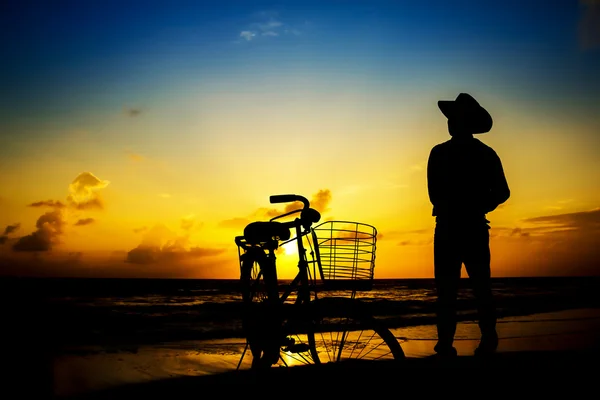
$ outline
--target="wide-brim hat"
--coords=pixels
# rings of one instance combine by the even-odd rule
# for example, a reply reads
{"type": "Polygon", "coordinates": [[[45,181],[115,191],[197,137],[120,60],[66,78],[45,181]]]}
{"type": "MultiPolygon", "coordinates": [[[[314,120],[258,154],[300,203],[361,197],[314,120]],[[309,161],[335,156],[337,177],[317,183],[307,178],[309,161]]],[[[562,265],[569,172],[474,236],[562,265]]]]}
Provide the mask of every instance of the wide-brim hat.
{"type": "Polygon", "coordinates": [[[472,96],[466,93],[460,93],[455,100],[442,100],[438,101],[438,106],[443,114],[449,119],[455,120],[460,122],[461,126],[465,128],[469,133],[476,134],[488,133],[492,129],[493,122],[492,118],[488,111],[481,106],[472,96]]]}

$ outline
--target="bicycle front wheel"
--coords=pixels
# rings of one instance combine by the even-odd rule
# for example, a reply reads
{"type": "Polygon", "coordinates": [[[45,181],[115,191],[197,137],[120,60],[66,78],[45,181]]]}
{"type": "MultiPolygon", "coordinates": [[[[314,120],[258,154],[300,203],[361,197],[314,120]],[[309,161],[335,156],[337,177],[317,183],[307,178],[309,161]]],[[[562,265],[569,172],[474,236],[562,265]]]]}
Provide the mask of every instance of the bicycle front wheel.
{"type": "Polygon", "coordinates": [[[309,334],[314,335],[316,351],[314,358],[316,363],[331,363],[355,361],[370,361],[401,360],[406,358],[398,340],[386,325],[382,321],[375,318],[369,311],[367,305],[355,299],[334,297],[315,300],[317,304],[315,308],[319,314],[318,323],[314,324],[313,331],[309,334]]]}

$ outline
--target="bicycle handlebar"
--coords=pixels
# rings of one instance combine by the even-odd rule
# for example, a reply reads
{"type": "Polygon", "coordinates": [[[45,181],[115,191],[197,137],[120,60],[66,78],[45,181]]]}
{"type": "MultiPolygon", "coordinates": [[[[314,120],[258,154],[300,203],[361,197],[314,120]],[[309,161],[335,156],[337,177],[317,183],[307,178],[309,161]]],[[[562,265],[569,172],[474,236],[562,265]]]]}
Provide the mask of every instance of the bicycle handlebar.
{"type": "Polygon", "coordinates": [[[298,201],[302,202],[304,204],[304,208],[308,208],[309,206],[309,201],[304,197],[299,195],[291,194],[284,194],[280,195],[274,195],[270,196],[270,203],[287,203],[291,202],[298,201]]]}
{"type": "Polygon", "coordinates": [[[289,203],[298,201],[303,203],[303,208],[290,211],[272,218],[267,222],[263,222],[259,221],[250,223],[244,230],[244,235],[236,237],[235,241],[238,246],[248,250],[248,243],[243,242],[246,240],[256,244],[262,242],[267,242],[275,238],[280,241],[289,241],[290,235],[289,230],[295,228],[297,235],[296,239],[308,233],[312,224],[316,223],[320,220],[321,216],[320,212],[310,207],[309,201],[303,196],[292,194],[270,195],[270,203],[289,203]],[[300,212],[300,218],[285,222],[275,222],[275,220],[300,212]],[[301,227],[304,228],[304,233],[299,232],[301,227]]]}
{"type": "Polygon", "coordinates": [[[304,206],[302,210],[294,210],[279,216],[272,219],[272,221],[279,218],[284,217],[297,212],[301,211],[301,219],[305,228],[308,229],[312,223],[317,223],[320,219],[320,214],[317,210],[310,208],[310,204],[308,200],[304,196],[293,194],[284,194],[280,195],[270,195],[270,203],[288,203],[297,201],[302,202],[304,206]]]}

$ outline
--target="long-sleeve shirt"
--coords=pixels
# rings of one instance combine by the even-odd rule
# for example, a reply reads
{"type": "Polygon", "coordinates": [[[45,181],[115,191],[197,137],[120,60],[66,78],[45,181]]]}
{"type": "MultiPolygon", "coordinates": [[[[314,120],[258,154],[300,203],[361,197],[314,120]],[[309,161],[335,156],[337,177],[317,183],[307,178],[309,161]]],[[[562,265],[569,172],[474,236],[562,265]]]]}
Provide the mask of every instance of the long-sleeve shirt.
{"type": "Polygon", "coordinates": [[[475,138],[452,138],[433,147],[429,157],[427,169],[427,180],[429,197],[433,207],[432,215],[437,217],[437,221],[461,221],[485,219],[485,215],[495,209],[510,197],[510,192],[500,159],[493,149],[475,138]]]}

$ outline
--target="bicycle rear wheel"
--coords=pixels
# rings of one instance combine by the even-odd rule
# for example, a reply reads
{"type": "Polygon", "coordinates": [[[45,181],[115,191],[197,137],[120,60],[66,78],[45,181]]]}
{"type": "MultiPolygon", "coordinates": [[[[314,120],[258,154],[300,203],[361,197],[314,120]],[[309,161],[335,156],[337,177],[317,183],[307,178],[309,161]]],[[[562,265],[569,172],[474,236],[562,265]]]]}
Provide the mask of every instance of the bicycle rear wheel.
{"type": "Polygon", "coordinates": [[[267,368],[275,365],[288,366],[318,363],[318,357],[315,362],[316,352],[313,313],[309,308],[310,302],[298,302],[290,301],[282,303],[279,296],[274,260],[258,252],[248,252],[241,258],[241,287],[244,311],[242,322],[244,331],[252,356],[252,368],[267,368]]]}

